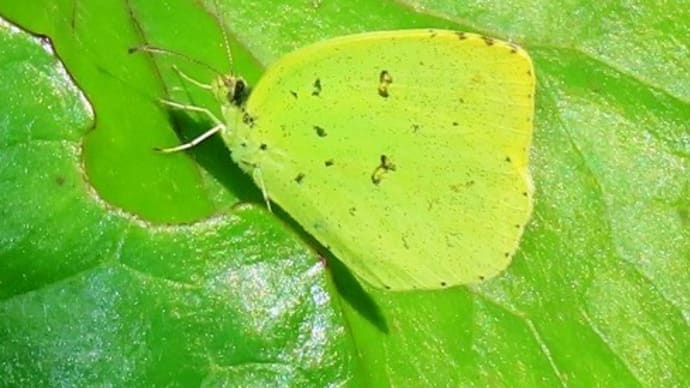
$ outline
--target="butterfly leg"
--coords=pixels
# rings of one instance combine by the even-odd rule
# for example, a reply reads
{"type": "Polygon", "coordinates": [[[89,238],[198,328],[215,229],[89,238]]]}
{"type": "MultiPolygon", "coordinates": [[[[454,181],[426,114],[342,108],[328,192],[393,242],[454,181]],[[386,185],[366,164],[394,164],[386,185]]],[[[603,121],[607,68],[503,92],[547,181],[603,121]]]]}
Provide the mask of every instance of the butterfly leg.
{"type": "Polygon", "coordinates": [[[206,139],[222,130],[225,127],[221,124],[222,125],[217,125],[197,137],[186,143],[181,144],[177,146],[168,148],[155,148],[156,151],[164,153],[171,153],[185,150],[193,147],[197,145],[206,139]]]}
{"type": "Polygon", "coordinates": [[[257,167],[252,170],[252,174],[255,181],[256,182],[257,182],[261,189],[264,200],[269,211],[270,212],[272,212],[270,201],[267,190],[266,191],[266,186],[263,179],[260,168],[257,167]]]}
{"type": "Polygon", "coordinates": [[[213,89],[212,85],[201,82],[190,76],[186,74],[176,66],[173,65],[173,70],[182,78],[186,81],[202,89],[208,90],[212,90],[213,89]]]}
{"type": "Polygon", "coordinates": [[[192,105],[178,103],[173,101],[160,99],[163,104],[176,109],[202,113],[209,117],[214,124],[214,127],[189,142],[174,147],[166,148],[156,148],[155,150],[160,152],[167,153],[177,152],[191,148],[197,145],[206,139],[225,128],[225,125],[208,109],[192,105]]]}
{"type": "Polygon", "coordinates": [[[224,126],[223,122],[216,117],[211,111],[205,108],[197,106],[186,104],[182,104],[171,100],[161,99],[160,101],[161,103],[170,107],[176,109],[193,112],[197,112],[201,113],[205,115],[217,126],[224,126]]]}

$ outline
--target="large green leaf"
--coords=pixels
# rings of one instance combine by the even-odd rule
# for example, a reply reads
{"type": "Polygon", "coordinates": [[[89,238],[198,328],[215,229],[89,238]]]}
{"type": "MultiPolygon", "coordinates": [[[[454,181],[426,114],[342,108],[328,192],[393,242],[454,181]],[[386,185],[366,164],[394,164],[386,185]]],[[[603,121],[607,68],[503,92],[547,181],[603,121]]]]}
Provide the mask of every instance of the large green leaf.
{"type": "Polygon", "coordinates": [[[105,382],[121,385],[400,385],[683,385],[690,377],[690,336],[690,103],[690,9],[680,1],[619,6],[606,3],[456,2],[307,1],[155,2],[141,0],[0,2],[0,15],[30,31],[49,37],[66,70],[44,49],[48,45],[4,24],[0,29],[0,193],[0,385],[90,385],[105,382]],[[259,190],[232,163],[220,140],[211,140],[185,155],[159,155],[151,148],[176,144],[209,128],[206,118],[170,113],[156,101],[164,97],[218,109],[212,97],[183,83],[171,69],[174,64],[202,81],[215,75],[197,60],[223,72],[230,67],[222,33],[228,31],[235,69],[253,83],[269,63],[295,48],[320,39],[362,31],[413,27],[437,27],[479,32],[519,42],[533,55],[537,77],[537,116],[531,168],[537,190],[535,214],[508,272],[481,285],[434,292],[391,294],[363,288],[331,256],[325,270],[318,255],[328,255],[285,214],[266,212],[259,190]],[[194,60],[174,55],[129,54],[127,49],[144,44],[177,51],[194,60]]]}

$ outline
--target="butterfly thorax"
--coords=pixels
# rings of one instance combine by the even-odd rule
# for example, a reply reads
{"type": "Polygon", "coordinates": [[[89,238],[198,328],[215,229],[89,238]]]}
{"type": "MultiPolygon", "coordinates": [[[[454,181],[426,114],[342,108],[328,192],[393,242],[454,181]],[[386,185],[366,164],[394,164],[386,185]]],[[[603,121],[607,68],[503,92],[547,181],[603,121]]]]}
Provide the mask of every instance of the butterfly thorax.
{"type": "Polygon", "coordinates": [[[238,163],[243,170],[249,172],[255,168],[258,163],[256,151],[262,146],[250,136],[253,125],[253,121],[250,115],[245,111],[245,104],[249,95],[249,87],[243,78],[232,75],[224,75],[216,78],[212,85],[212,90],[214,95],[221,105],[222,116],[224,120],[225,128],[222,132],[223,140],[231,151],[232,158],[238,163]]]}
{"type": "Polygon", "coordinates": [[[216,78],[211,85],[213,93],[217,100],[223,105],[230,104],[239,107],[243,106],[248,97],[249,89],[247,84],[243,78],[230,74],[228,75],[222,75],[216,78]]]}

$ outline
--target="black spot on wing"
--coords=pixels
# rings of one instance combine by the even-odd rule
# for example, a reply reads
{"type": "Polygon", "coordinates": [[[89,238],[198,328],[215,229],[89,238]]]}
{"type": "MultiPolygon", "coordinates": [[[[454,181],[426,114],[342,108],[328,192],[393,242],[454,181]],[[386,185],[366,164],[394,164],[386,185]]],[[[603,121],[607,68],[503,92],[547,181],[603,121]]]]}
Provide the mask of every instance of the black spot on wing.
{"type": "Polygon", "coordinates": [[[393,82],[393,78],[387,70],[382,70],[379,75],[379,79],[378,94],[382,97],[386,98],[389,97],[389,87],[393,82]]]}
{"type": "Polygon", "coordinates": [[[294,179],[295,182],[299,184],[301,184],[303,181],[305,177],[305,174],[301,173],[299,173],[294,179]]]}
{"type": "Polygon", "coordinates": [[[314,81],[313,85],[312,96],[319,96],[322,90],[322,86],[321,82],[319,78],[318,78],[314,81]]]}
{"type": "Polygon", "coordinates": [[[333,166],[334,162],[333,159],[329,159],[324,162],[324,165],[327,167],[333,166]]]}
{"type": "Polygon", "coordinates": [[[325,137],[327,136],[327,132],[326,131],[324,128],[317,125],[314,125],[313,128],[316,132],[316,134],[320,137],[325,137]]]}
{"type": "Polygon", "coordinates": [[[389,157],[384,154],[380,155],[380,160],[379,164],[371,175],[371,180],[373,184],[378,185],[380,184],[382,179],[385,174],[391,171],[396,171],[396,166],[389,157]]]}
{"type": "Polygon", "coordinates": [[[383,153],[380,157],[381,167],[387,171],[395,171],[396,167],[393,163],[389,157],[384,154],[383,153]]]}
{"type": "Polygon", "coordinates": [[[256,117],[251,115],[247,112],[245,111],[243,114],[242,120],[244,124],[245,124],[251,128],[253,128],[256,120],[256,117]]]}
{"type": "Polygon", "coordinates": [[[466,189],[471,187],[475,184],[475,180],[470,180],[463,183],[457,183],[449,185],[450,190],[454,192],[459,193],[463,192],[465,188],[466,189]]]}
{"type": "Polygon", "coordinates": [[[406,250],[410,250],[410,248],[408,240],[406,235],[402,235],[401,239],[404,247],[406,250]]]}

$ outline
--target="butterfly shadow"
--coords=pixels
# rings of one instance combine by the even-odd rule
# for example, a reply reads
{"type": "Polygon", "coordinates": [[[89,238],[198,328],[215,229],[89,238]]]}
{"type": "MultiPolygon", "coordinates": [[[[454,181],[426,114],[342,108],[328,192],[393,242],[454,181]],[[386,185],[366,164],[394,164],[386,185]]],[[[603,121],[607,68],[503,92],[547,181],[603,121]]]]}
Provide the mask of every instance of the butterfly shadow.
{"type": "MultiPolygon", "coordinates": [[[[325,254],[327,268],[331,270],[332,277],[338,293],[347,303],[363,317],[382,332],[388,333],[388,326],[381,310],[374,300],[348,268],[307,232],[281,208],[274,206],[273,213],[293,230],[297,232],[301,239],[318,252],[325,254]]],[[[240,203],[264,204],[264,200],[260,190],[246,173],[241,170],[232,160],[230,152],[220,136],[212,136],[200,144],[185,151],[205,170],[224,187],[232,191],[240,203]]],[[[191,141],[212,127],[212,123],[207,120],[199,120],[194,118],[186,112],[172,109],[168,111],[169,119],[181,143],[191,141]]]]}
{"type": "MultiPolygon", "coordinates": [[[[232,191],[239,201],[243,203],[263,203],[261,192],[257,189],[249,176],[242,171],[232,159],[229,150],[220,136],[216,135],[185,151],[189,155],[207,172],[224,187],[232,191]]],[[[168,113],[169,121],[172,125],[180,142],[185,143],[191,141],[210,129],[213,125],[210,121],[195,119],[186,112],[170,109],[168,113]]]]}
{"type": "Polygon", "coordinates": [[[379,330],[387,334],[389,330],[384,316],[380,308],[369,293],[347,267],[325,247],[306,231],[282,209],[276,206],[273,211],[278,217],[290,227],[297,232],[301,239],[314,248],[325,261],[325,266],[329,269],[332,276],[333,282],[340,297],[344,300],[356,311],[379,330]]]}
{"type": "Polygon", "coordinates": [[[328,266],[331,270],[336,288],[344,300],[349,304],[363,317],[383,333],[388,334],[389,330],[384,316],[380,308],[371,296],[343,263],[329,253],[327,260],[328,266]]]}

